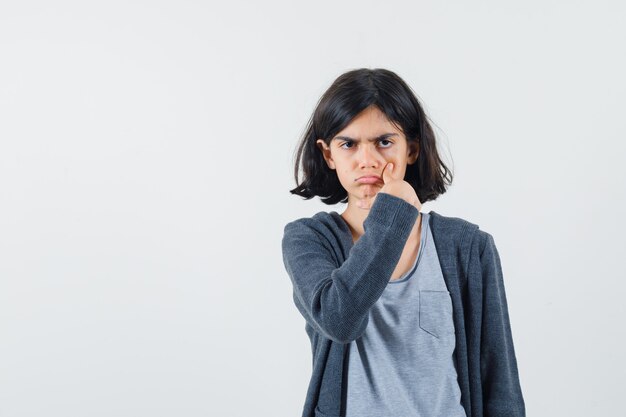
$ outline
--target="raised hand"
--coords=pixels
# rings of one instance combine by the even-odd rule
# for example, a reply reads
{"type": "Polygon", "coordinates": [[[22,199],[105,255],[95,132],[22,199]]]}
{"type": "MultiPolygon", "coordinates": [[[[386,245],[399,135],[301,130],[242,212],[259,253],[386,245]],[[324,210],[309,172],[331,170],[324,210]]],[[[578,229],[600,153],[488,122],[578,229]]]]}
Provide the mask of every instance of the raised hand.
{"type": "MultiPolygon", "coordinates": [[[[377,193],[383,192],[403,199],[414,206],[421,211],[421,204],[413,187],[407,182],[396,174],[392,163],[387,163],[382,172],[383,187],[377,193]]],[[[366,195],[357,201],[357,207],[368,210],[371,208],[378,193],[371,195],[366,195]]]]}

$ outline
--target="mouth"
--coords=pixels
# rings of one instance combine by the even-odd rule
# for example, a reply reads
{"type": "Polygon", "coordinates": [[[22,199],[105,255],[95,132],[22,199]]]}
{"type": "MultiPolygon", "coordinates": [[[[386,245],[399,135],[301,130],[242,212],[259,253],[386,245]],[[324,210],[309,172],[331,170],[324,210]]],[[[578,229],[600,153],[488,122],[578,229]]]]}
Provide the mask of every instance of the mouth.
{"type": "Polygon", "coordinates": [[[376,176],[364,176],[357,178],[355,181],[359,183],[368,184],[374,184],[382,181],[380,177],[376,176]]]}

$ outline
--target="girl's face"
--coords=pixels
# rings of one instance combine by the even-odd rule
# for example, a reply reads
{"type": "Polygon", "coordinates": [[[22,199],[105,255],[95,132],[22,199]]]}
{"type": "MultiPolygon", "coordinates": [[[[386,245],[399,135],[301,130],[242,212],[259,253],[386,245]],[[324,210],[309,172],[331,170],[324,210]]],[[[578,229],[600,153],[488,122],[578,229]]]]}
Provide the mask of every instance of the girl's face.
{"type": "Polygon", "coordinates": [[[417,159],[419,150],[417,145],[413,142],[409,145],[404,134],[389,121],[384,113],[375,106],[370,106],[357,115],[350,123],[332,139],[328,147],[322,138],[316,141],[329,167],[336,170],[340,182],[348,194],[348,203],[375,195],[384,184],[382,178],[382,171],[386,164],[390,162],[394,164],[394,171],[399,177],[404,178],[407,164],[413,164],[417,159]],[[372,184],[356,180],[365,175],[378,176],[372,184]]]}

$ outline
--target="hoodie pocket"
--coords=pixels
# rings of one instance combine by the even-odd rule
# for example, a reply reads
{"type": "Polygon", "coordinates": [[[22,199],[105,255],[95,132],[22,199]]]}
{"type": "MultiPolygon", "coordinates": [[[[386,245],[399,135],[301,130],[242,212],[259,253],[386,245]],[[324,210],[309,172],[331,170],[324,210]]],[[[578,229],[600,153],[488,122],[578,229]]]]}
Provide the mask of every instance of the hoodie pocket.
{"type": "Polygon", "coordinates": [[[419,324],[420,328],[435,337],[440,338],[455,334],[452,313],[452,303],[449,291],[419,290],[419,324]]]}

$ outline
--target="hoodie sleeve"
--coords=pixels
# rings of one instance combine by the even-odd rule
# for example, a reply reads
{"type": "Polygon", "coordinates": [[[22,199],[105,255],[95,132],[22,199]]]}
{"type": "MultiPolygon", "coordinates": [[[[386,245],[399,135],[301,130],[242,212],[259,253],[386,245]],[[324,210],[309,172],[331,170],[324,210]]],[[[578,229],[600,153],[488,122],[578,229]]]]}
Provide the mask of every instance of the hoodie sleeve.
{"type": "Polygon", "coordinates": [[[409,235],[419,214],[418,209],[399,197],[379,192],[364,223],[364,232],[351,249],[348,257],[342,265],[337,265],[326,240],[313,228],[301,219],[288,223],[284,229],[282,248],[284,265],[293,285],[293,298],[298,309],[308,324],[325,337],[339,343],[350,343],[362,334],[368,323],[368,314],[371,307],[382,294],[399,260],[409,235]]]}
{"type": "Polygon", "coordinates": [[[485,417],[525,417],[525,405],[520,384],[506,297],[500,258],[493,237],[485,232],[484,246],[480,258],[483,277],[483,297],[481,351],[480,360],[483,391],[483,408],[485,417]]]}

